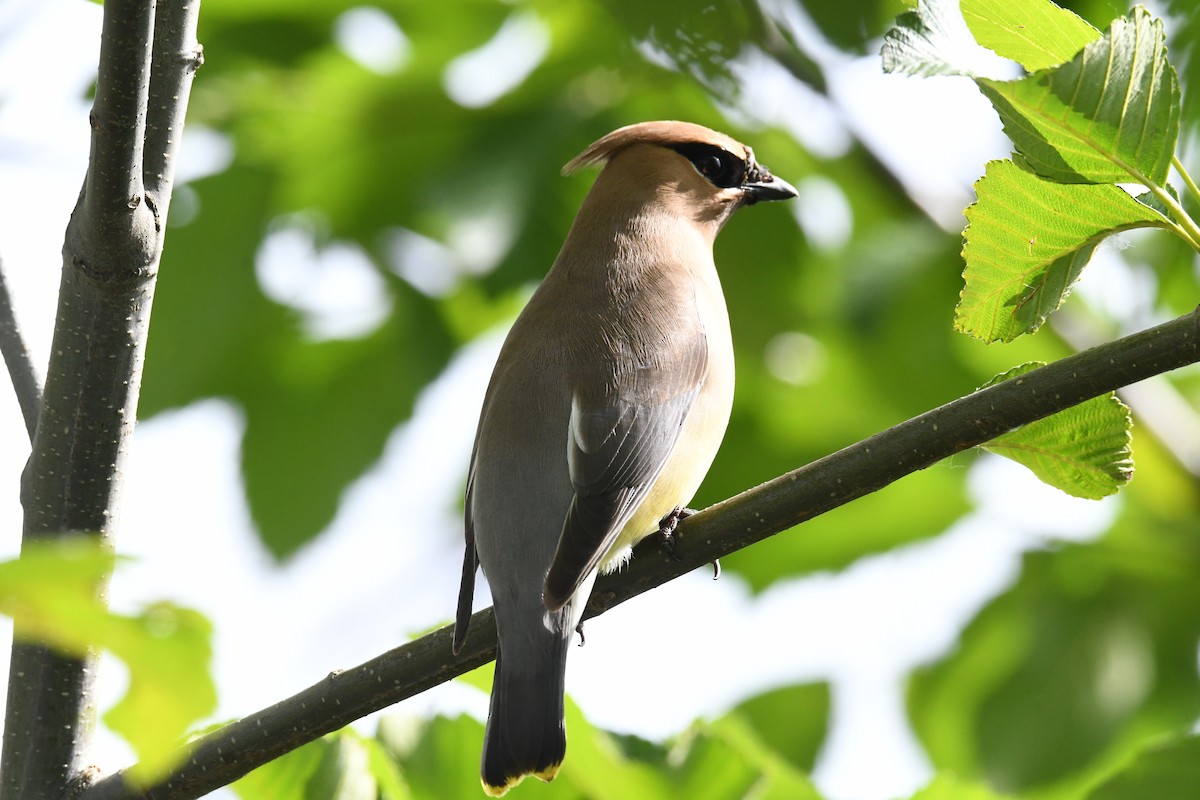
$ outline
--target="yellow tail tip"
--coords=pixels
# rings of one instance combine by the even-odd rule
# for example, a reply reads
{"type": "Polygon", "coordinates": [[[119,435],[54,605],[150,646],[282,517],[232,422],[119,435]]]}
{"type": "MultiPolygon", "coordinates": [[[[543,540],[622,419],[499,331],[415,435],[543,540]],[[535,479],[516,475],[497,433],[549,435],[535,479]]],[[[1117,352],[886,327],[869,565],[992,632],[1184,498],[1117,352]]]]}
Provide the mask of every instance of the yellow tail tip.
{"type": "Polygon", "coordinates": [[[526,776],[532,775],[542,781],[548,783],[555,779],[562,764],[554,764],[539,772],[525,773],[505,779],[504,785],[493,785],[488,783],[486,779],[481,777],[481,783],[484,793],[491,797],[503,797],[508,791],[522,782],[526,776]]]}

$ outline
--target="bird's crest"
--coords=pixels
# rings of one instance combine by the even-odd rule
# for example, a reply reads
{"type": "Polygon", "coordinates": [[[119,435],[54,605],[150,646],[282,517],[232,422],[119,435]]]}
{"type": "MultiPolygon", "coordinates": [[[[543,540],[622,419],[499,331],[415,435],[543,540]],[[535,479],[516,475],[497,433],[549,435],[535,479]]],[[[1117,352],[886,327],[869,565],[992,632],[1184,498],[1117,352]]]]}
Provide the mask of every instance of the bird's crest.
{"type": "Polygon", "coordinates": [[[730,137],[700,125],[679,121],[652,121],[633,124],[617,129],[598,140],[565,165],[562,171],[563,175],[570,175],[582,169],[603,164],[618,152],[628,146],[637,143],[659,144],[667,146],[694,143],[705,143],[719,146],[741,159],[751,158],[749,149],[730,137]]]}

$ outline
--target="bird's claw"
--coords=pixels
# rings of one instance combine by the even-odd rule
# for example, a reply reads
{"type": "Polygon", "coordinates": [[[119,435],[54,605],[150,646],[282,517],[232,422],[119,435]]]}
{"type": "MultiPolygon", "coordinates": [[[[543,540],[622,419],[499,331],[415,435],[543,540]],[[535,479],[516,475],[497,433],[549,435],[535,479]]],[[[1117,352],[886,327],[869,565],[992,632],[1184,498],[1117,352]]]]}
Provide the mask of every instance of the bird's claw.
{"type": "Polygon", "coordinates": [[[658,534],[662,546],[674,561],[682,561],[681,556],[677,553],[673,535],[678,525],[679,521],[695,513],[695,510],[679,506],[674,509],[660,521],[658,534]]]}

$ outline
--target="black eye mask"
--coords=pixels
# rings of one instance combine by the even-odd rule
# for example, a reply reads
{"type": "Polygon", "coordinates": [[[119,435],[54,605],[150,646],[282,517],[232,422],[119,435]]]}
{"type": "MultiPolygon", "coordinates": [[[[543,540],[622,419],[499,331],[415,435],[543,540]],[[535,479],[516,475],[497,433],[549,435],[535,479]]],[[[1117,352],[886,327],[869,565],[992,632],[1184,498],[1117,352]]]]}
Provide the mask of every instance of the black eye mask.
{"type": "Polygon", "coordinates": [[[747,174],[747,168],[745,162],[719,146],[695,142],[669,145],[670,147],[690,161],[699,173],[717,188],[732,188],[743,184],[747,174]]]}

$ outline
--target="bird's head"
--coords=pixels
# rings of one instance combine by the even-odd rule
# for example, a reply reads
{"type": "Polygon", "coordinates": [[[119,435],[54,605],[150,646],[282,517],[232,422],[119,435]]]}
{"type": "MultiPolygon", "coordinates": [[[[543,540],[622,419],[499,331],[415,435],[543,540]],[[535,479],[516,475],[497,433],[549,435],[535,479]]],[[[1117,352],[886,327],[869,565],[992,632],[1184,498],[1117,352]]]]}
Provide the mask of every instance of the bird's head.
{"type": "Polygon", "coordinates": [[[565,175],[593,165],[604,165],[602,177],[609,186],[609,192],[626,198],[633,203],[656,202],[681,215],[719,228],[735,209],[764,200],[782,200],[796,196],[796,191],[790,184],[774,176],[756,161],[750,148],[723,134],[696,124],[677,121],[657,121],[640,123],[620,128],[599,139],[563,168],[565,175]]]}

